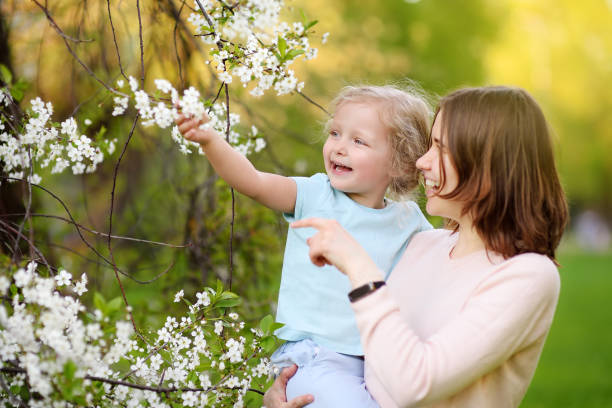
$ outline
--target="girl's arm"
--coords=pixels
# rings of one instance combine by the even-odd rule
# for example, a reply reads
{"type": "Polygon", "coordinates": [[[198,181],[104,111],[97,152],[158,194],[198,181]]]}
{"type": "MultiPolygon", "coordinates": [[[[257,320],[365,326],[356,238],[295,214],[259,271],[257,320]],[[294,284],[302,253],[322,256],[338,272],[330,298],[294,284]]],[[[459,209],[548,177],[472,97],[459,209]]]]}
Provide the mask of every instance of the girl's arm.
{"type": "Polygon", "coordinates": [[[258,171],[247,158],[232,148],[218,133],[211,129],[199,129],[200,124],[208,122],[208,117],[203,121],[180,114],[176,122],[180,132],[188,140],[199,143],[206,154],[209,161],[219,176],[239,192],[251,198],[272,209],[288,213],[293,213],[295,205],[297,190],[296,182],[290,178],[275,174],[258,171]]]}

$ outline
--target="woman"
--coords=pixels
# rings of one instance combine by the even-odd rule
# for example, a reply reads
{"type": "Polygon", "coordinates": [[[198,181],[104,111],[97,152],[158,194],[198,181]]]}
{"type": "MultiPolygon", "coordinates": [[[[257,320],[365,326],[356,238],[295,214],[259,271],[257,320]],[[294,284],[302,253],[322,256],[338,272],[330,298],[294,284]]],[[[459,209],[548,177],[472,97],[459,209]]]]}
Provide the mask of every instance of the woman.
{"type": "MultiPolygon", "coordinates": [[[[559,292],[559,279],[555,261],[555,252],[567,220],[567,206],[554,164],[551,139],[546,121],[536,102],[524,90],[505,87],[465,88],[452,93],[441,100],[432,129],[430,150],[416,162],[424,180],[428,213],[447,218],[449,229],[423,232],[415,235],[385,286],[380,272],[364,250],[334,221],[314,218],[293,223],[293,228],[312,227],[319,231],[309,239],[311,261],[317,265],[332,264],[348,276],[354,289],[349,295],[358,324],[366,360],[366,385],[382,408],[399,406],[460,407],[518,407],[531,380],[554,314],[559,292]]],[[[296,368],[279,377],[264,399],[266,407],[299,407],[311,400],[311,395],[285,402],[283,384],[296,368]]]]}

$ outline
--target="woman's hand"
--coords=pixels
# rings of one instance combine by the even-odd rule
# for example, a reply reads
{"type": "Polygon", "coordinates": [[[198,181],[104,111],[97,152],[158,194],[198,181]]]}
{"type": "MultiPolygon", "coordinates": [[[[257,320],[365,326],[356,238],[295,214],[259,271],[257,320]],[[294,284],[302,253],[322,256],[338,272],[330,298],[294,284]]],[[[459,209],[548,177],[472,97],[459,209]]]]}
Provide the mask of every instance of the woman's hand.
{"type": "Polygon", "coordinates": [[[299,408],[313,402],[314,398],[311,394],[299,396],[287,402],[286,393],[286,388],[288,380],[297,372],[297,366],[293,365],[282,370],[280,374],[276,379],[273,384],[266,392],[263,399],[263,405],[267,408],[299,408]]]}
{"type": "Polygon", "coordinates": [[[299,228],[308,227],[315,228],[318,232],[306,241],[310,248],[309,255],[312,263],[318,266],[332,265],[348,276],[354,288],[373,281],[382,280],[382,275],[377,266],[364,249],[337,221],[319,218],[308,218],[291,223],[291,228],[299,228]]]}
{"type": "Polygon", "coordinates": [[[185,115],[181,113],[178,117],[175,122],[177,125],[180,132],[187,140],[198,143],[204,147],[218,135],[212,128],[204,129],[200,128],[201,125],[210,122],[208,116],[204,113],[204,118],[200,119],[190,116],[185,115]]]}

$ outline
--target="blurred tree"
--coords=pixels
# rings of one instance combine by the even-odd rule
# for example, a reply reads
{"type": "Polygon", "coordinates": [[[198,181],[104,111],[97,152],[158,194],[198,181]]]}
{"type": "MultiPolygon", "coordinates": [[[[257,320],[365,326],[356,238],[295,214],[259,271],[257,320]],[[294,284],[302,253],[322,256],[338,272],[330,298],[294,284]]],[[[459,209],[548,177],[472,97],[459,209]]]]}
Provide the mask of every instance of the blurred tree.
{"type": "Polygon", "coordinates": [[[608,85],[612,80],[612,5],[610,1],[596,0],[577,3],[569,0],[555,1],[546,0],[537,2],[525,1],[505,1],[499,6],[505,8],[504,17],[499,23],[503,34],[495,44],[489,48],[486,59],[488,81],[514,84],[527,88],[541,102],[559,139],[559,158],[560,170],[574,211],[591,208],[600,211],[612,222],[612,160],[609,153],[612,149],[612,122],[609,112],[612,108],[612,95],[608,85]]]}

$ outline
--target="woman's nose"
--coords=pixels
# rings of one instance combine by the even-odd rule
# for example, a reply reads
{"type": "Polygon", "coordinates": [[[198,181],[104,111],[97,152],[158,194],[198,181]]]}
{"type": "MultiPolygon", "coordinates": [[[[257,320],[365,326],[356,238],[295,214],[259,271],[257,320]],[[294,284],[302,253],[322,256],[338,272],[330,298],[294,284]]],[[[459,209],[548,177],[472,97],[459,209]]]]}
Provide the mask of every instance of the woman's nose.
{"type": "Polygon", "coordinates": [[[417,158],[416,165],[417,169],[422,170],[429,170],[431,166],[431,161],[430,154],[431,150],[428,150],[425,154],[418,159],[417,158]]]}

